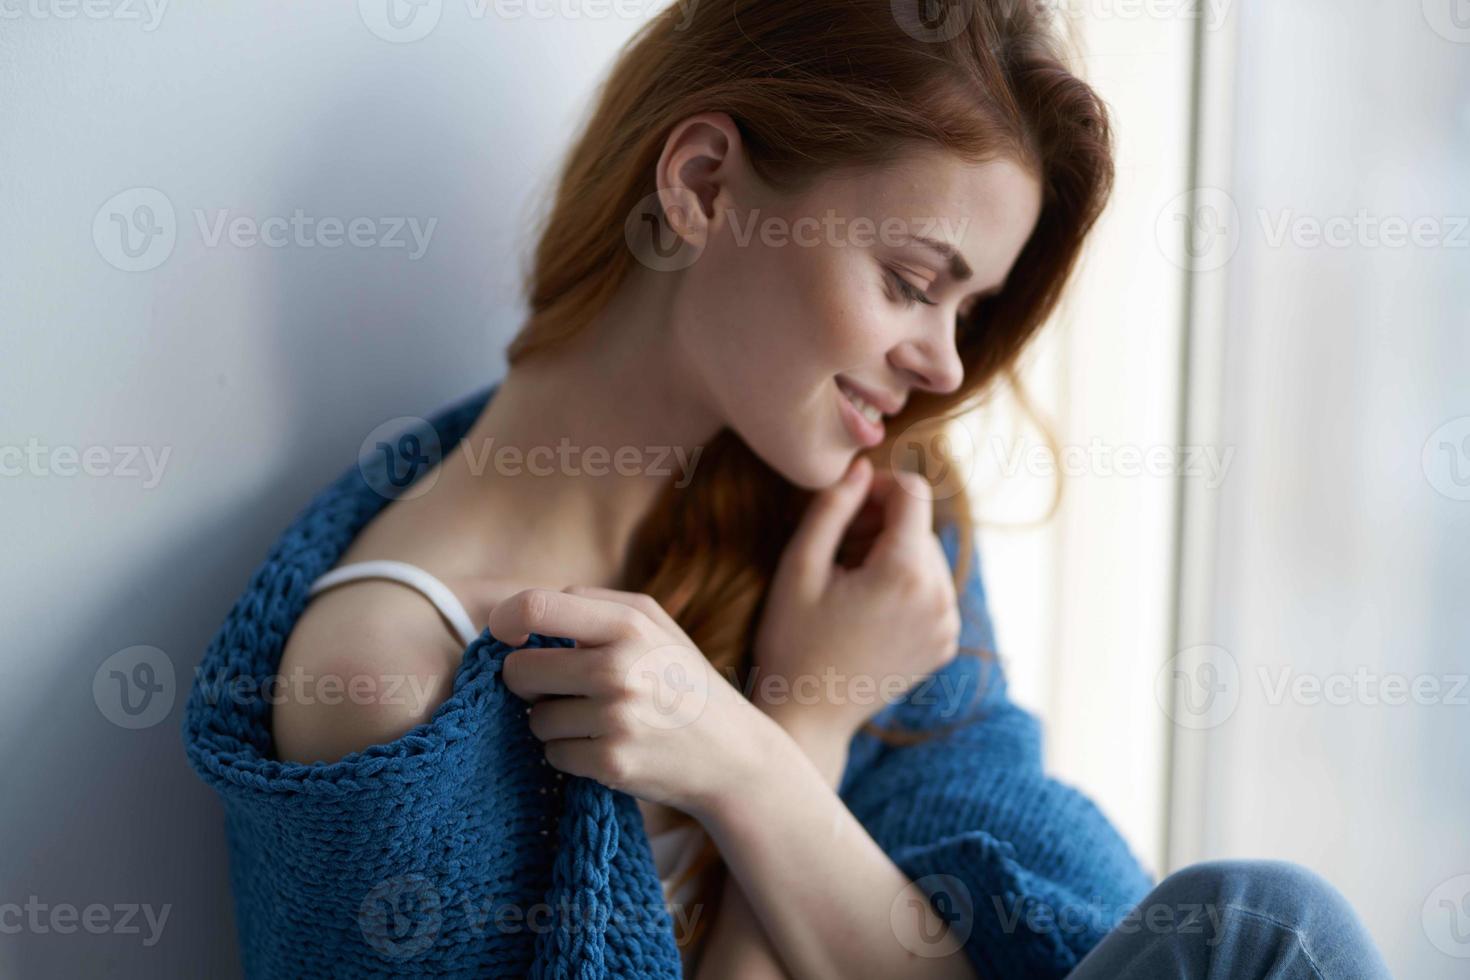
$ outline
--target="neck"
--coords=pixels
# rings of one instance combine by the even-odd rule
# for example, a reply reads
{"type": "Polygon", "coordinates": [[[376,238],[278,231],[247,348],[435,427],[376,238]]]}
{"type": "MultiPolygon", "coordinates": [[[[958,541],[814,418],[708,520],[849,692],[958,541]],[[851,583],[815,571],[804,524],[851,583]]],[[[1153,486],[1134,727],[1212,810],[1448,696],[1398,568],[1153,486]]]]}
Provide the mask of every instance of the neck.
{"type": "Polygon", "coordinates": [[[666,312],[648,299],[622,298],[559,350],[541,352],[512,366],[458,453],[464,485],[475,509],[494,529],[496,558],[541,579],[609,586],[619,584],[634,533],[668,486],[687,487],[706,447],[723,425],[702,400],[696,378],[680,356],[666,312]],[[525,555],[535,555],[534,568],[527,566],[525,555]]]}

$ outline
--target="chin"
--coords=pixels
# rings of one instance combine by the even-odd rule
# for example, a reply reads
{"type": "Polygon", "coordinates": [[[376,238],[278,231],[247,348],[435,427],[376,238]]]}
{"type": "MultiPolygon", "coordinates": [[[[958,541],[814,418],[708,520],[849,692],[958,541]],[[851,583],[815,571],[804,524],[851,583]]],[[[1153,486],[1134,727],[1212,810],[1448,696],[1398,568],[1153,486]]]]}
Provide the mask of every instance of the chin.
{"type": "Polygon", "coordinates": [[[757,416],[731,420],[727,423],[740,437],[756,456],[787,481],[806,490],[819,491],[839,481],[861,449],[839,426],[834,429],[834,420],[822,411],[812,411],[805,405],[790,411],[762,412],[757,416]]]}
{"type": "Polygon", "coordinates": [[[768,455],[756,450],[759,456],[788,482],[807,490],[818,491],[834,485],[844,475],[858,451],[856,447],[837,445],[829,439],[814,437],[798,442],[789,442],[768,455]]]}

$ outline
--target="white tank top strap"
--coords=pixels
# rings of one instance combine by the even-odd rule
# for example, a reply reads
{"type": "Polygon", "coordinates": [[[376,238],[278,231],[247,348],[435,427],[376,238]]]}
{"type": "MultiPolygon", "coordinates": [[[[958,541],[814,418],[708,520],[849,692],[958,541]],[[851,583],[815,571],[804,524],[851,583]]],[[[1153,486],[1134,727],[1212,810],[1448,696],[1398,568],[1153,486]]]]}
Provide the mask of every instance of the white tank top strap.
{"type": "Polygon", "coordinates": [[[450,589],[437,578],[418,566],[398,561],[384,560],[371,560],[348,564],[329,571],[314,581],[310,587],[307,597],[312,597],[325,590],[344,583],[366,579],[384,579],[401,583],[417,590],[433,604],[452,628],[463,645],[468,646],[480,635],[463,605],[450,589]]]}

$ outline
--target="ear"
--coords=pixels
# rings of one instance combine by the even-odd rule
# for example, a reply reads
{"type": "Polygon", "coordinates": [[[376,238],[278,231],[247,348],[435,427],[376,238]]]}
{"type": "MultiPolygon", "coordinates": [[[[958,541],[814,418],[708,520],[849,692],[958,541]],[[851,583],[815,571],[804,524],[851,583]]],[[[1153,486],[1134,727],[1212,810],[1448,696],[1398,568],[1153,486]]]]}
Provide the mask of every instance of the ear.
{"type": "Polygon", "coordinates": [[[735,194],[748,172],[741,134],[733,119],[723,111],[694,115],[678,123],[669,134],[656,168],[656,181],[660,203],[669,227],[692,246],[701,250],[735,203],[735,194]]]}

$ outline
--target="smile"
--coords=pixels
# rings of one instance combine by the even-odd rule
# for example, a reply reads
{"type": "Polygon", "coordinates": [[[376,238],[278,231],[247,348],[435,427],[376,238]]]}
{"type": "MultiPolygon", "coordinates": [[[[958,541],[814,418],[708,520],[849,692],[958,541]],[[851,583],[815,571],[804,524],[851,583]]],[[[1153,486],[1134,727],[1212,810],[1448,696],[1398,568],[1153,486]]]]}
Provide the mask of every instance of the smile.
{"type": "Polygon", "coordinates": [[[835,381],[839,396],[839,412],[849,433],[860,446],[870,448],[880,445],[885,438],[884,413],[876,406],[864,398],[839,378],[835,381]]]}
{"type": "Polygon", "coordinates": [[[866,419],[876,424],[880,424],[883,419],[883,414],[880,409],[866,401],[839,379],[838,387],[847,398],[866,419]]]}

